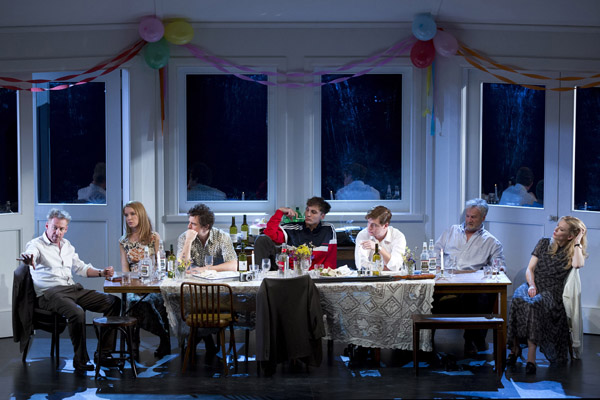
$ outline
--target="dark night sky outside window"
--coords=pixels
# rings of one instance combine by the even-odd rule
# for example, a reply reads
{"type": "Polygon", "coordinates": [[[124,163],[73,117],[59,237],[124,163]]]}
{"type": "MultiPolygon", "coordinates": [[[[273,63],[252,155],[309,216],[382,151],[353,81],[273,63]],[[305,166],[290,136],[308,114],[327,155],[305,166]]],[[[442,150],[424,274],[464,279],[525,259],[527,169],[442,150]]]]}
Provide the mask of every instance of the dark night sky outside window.
{"type": "MultiPolygon", "coordinates": [[[[200,200],[218,200],[214,193],[224,193],[222,200],[241,200],[243,191],[246,200],[267,200],[268,152],[268,91],[266,86],[255,82],[246,81],[231,75],[187,75],[186,86],[186,97],[188,196],[188,201],[200,200]],[[190,190],[190,174],[194,171],[202,171],[194,183],[210,187],[207,192],[198,195],[190,190]]],[[[254,75],[254,79],[264,81],[268,78],[264,75],[254,75]]]]}
{"type": "MultiPolygon", "coordinates": [[[[38,145],[38,194],[40,203],[78,203],[78,190],[88,186],[92,181],[96,164],[106,162],[106,137],[105,84],[101,82],[91,82],[83,85],[74,86],[69,89],[37,93],[38,145]]],[[[49,87],[54,87],[66,82],[52,82],[49,87]]]]}
{"type": "Polygon", "coordinates": [[[600,176],[600,88],[576,89],[576,113],[575,132],[576,136],[574,186],[575,184],[574,203],[574,208],[578,210],[585,210],[600,211],[600,186],[598,177],[600,176]]]}
{"type": "Polygon", "coordinates": [[[17,95],[15,91],[4,89],[0,89],[0,192],[0,213],[14,212],[18,212],[18,140],[17,117],[17,95]]]}
{"type": "Polygon", "coordinates": [[[494,83],[483,83],[482,106],[482,190],[484,194],[494,193],[494,185],[498,184],[498,197],[508,187],[509,179],[514,185],[516,172],[522,166],[528,167],[533,171],[534,181],[530,191],[535,194],[538,182],[544,179],[544,148],[545,126],[545,91],[530,89],[517,85],[494,83]]]}
{"type": "MultiPolygon", "coordinates": [[[[321,98],[322,104],[321,131],[321,195],[330,200],[330,192],[334,193],[344,186],[344,170],[349,164],[358,163],[367,169],[363,182],[379,191],[381,199],[385,199],[388,185],[390,185],[393,193],[396,185],[401,189],[402,149],[402,74],[371,74],[352,78],[343,82],[322,86],[321,98]]],[[[346,75],[324,75],[321,81],[328,82],[346,75]]]]}

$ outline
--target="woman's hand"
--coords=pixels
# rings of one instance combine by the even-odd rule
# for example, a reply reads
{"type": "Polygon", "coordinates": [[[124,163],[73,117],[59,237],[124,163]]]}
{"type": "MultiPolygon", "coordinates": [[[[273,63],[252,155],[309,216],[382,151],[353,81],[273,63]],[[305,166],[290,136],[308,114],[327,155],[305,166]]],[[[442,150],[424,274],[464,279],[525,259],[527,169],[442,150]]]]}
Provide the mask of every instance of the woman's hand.
{"type": "Polygon", "coordinates": [[[575,243],[578,244],[580,243],[582,238],[585,234],[586,231],[585,228],[581,228],[580,231],[575,240],[575,243]]]}
{"type": "Polygon", "coordinates": [[[528,294],[531,298],[537,295],[537,290],[535,286],[530,286],[528,289],[528,294]]]}

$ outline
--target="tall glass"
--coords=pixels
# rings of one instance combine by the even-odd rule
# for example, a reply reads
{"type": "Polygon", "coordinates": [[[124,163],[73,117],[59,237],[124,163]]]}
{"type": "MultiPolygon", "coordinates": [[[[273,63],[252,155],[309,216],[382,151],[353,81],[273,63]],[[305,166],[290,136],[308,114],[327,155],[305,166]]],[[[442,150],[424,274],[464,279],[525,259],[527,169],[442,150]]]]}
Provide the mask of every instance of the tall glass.
{"type": "Polygon", "coordinates": [[[445,268],[447,271],[449,277],[452,278],[454,275],[456,267],[456,256],[449,255],[448,258],[447,266],[445,268]]]}
{"type": "Polygon", "coordinates": [[[263,258],[261,261],[261,266],[262,276],[263,278],[266,277],[267,272],[271,269],[271,260],[268,258],[263,258]]]}
{"type": "Polygon", "coordinates": [[[206,267],[213,266],[213,256],[211,255],[205,255],[204,260],[204,266],[206,267]]]}

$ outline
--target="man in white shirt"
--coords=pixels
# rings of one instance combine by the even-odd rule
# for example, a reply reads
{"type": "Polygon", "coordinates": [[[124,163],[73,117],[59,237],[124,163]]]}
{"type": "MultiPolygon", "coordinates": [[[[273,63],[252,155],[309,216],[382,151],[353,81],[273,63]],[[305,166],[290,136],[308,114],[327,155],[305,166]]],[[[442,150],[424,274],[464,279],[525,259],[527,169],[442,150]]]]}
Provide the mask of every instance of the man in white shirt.
{"type": "Polygon", "coordinates": [[[524,206],[535,206],[537,199],[535,195],[529,191],[533,184],[534,180],[534,176],[532,170],[527,167],[520,167],[516,176],[516,184],[507,188],[502,194],[499,205],[524,206]]]}
{"type": "Polygon", "coordinates": [[[356,239],[355,256],[355,263],[358,270],[367,263],[371,261],[377,244],[386,271],[400,271],[403,265],[403,258],[406,248],[406,240],[403,233],[393,227],[389,226],[391,220],[392,214],[390,210],[383,206],[376,206],[368,212],[365,218],[367,221],[367,227],[359,232],[356,239]]]}
{"type": "MultiPolygon", "coordinates": [[[[51,209],[47,217],[46,230],[42,235],[28,242],[20,260],[29,266],[38,302],[40,308],[58,313],[66,317],[69,325],[69,332],[74,349],[73,365],[77,373],[83,373],[93,370],[94,366],[89,361],[86,345],[85,322],[85,310],[103,313],[105,316],[120,315],[121,302],[118,297],[93,290],[85,289],[73,280],[72,272],[88,277],[112,277],[114,273],[112,266],[102,269],[96,269],[91,264],[87,264],[82,261],[69,241],[64,239],[71,217],[65,210],[51,209]]],[[[115,335],[105,335],[104,349],[114,349],[115,335]]]]}
{"type": "MultiPolygon", "coordinates": [[[[483,226],[489,207],[486,201],[482,199],[473,199],[466,202],[465,209],[465,222],[461,224],[452,226],[445,231],[436,242],[435,248],[436,252],[444,252],[444,259],[448,261],[451,256],[455,259],[457,272],[467,273],[476,271],[487,265],[492,265],[495,261],[499,263],[501,271],[505,269],[505,262],[502,244],[490,233],[483,226]]],[[[456,296],[448,296],[442,297],[434,295],[433,313],[454,313],[489,314],[493,312],[494,305],[496,298],[496,294],[486,294],[467,293],[456,296]]],[[[465,341],[464,350],[466,356],[474,356],[479,351],[487,350],[488,346],[486,340],[487,330],[465,330],[464,337],[465,341]]]]}

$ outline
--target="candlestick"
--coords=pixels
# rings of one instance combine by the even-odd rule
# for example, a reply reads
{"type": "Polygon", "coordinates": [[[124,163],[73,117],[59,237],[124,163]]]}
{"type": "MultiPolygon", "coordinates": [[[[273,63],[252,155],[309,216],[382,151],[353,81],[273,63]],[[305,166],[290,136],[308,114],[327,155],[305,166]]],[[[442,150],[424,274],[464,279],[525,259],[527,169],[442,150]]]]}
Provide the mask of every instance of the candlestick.
{"type": "Polygon", "coordinates": [[[253,250],[251,256],[252,261],[252,265],[256,265],[255,263],[255,259],[254,252],[253,250]]]}

